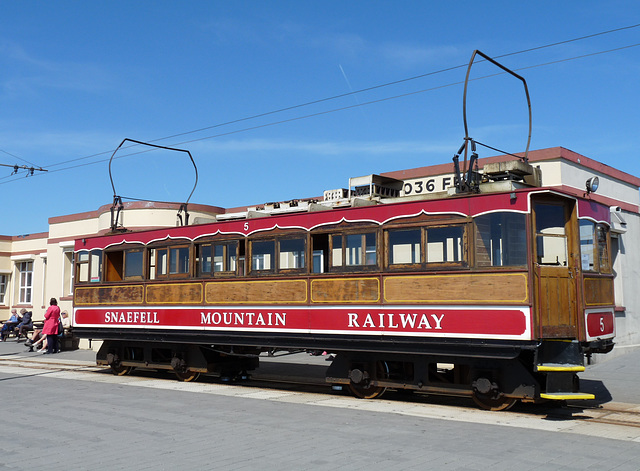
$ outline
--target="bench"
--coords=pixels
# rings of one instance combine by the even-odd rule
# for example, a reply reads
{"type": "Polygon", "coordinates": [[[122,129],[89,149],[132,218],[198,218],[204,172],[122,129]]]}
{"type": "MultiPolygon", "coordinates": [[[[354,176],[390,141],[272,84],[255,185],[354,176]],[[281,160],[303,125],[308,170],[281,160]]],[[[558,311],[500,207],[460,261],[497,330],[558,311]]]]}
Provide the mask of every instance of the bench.
{"type": "MultiPolygon", "coordinates": [[[[64,331],[62,338],[59,338],[59,345],[60,351],[69,350],[77,350],[79,345],[79,338],[75,337],[73,333],[73,327],[66,327],[64,331]]],[[[28,330],[28,334],[31,334],[31,338],[35,330],[41,331],[44,326],[44,320],[40,321],[33,321],[31,329],[28,330]]],[[[12,337],[16,337],[17,333],[17,329],[11,329],[7,335],[6,333],[6,338],[12,337]]],[[[7,321],[0,321],[3,325],[7,321]]]]}

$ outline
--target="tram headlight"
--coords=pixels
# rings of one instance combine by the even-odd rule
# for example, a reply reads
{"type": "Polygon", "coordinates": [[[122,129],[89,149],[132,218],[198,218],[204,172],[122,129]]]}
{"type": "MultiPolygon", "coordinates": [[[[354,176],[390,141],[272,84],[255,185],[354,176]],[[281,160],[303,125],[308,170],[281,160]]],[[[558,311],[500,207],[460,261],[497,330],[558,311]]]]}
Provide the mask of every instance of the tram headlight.
{"type": "Polygon", "coordinates": [[[599,186],[599,179],[596,175],[596,177],[592,177],[587,180],[586,183],[586,188],[587,194],[596,192],[599,186]]]}

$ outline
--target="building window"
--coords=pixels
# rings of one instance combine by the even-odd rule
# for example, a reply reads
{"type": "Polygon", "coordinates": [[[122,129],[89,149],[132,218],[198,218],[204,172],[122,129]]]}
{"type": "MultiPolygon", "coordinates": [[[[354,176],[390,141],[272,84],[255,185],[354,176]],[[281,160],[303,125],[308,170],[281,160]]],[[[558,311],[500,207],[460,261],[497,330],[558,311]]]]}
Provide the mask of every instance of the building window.
{"type": "Polygon", "coordinates": [[[69,296],[73,294],[73,251],[63,251],[63,296],[69,296]]]}
{"type": "Polygon", "coordinates": [[[5,304],[5,299],[7,284],[7,275],[0,274],[0,304],[5,304]]]}
{"type": "Polygon", "coordinates": [[[26,261],[17,263],[19,275],[19,304],[32,304],[33,276],[33,261],[26,261]]]}

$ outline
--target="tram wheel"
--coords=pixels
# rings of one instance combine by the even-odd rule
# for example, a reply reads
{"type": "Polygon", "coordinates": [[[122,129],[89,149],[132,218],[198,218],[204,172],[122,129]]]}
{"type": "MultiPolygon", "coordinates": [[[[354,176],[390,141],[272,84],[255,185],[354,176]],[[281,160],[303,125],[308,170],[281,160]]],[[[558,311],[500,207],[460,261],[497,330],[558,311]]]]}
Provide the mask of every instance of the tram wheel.
{"type": "Polygon", "coordinates": [[[187,370],[183,372],[179,371],[174,371],[175,374],[178,380],[185,382],[191,382],[195,381],[199,378],[200,374],[200,372],[196,372],[188,370],[187,370]]]}
{"type": "MultiPolygon", "coordinates": [[[[385,392],[387,388],[379,386],[371,386],[368,381],[361,381],[355,384],[352,380],[349,384],[349,389],[354,396],[361,399],[373,399],[381,397],[385,392]]],[[[387,379],[389,375],[389,371],[387,363],[384,361],[376,361],[375,366],[376,370],[375,379],[387,379]]]]}
{"type": "Polygon", "coordinates": [[[121,364],[117,364],[119,365],[110,365],[111,371],[114,375],[121,376],[127,375],[131,373],[132,370],[133,372],[134,367],[130,366],[124,366],[121,364]]]}
{"type": "Polygon", "coordinates": [[[510,398],[503,396],[497,398],[489,397],[489,396],[477,393],[474,393],[472,397],[475,403],[481,408],[485,410],[496,411],[501,411],[510,409],[518,400],[514,398],[510,398]]]}

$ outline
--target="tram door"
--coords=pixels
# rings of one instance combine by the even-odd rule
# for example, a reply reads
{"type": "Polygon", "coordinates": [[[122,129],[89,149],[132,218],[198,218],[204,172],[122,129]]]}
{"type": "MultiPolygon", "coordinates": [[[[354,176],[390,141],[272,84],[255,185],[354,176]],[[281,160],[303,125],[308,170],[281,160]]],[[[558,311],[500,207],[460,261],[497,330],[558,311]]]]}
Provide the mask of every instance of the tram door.
{"type": "Polygon", "coordinates": [[[579,267],[579,250],[576,239],[576,220],[574,216],[575,204],[572,200],[539,199],[534,201],[533,209],[534,225],[534,285],[539,332],[540,338],[578,338],[578,311],[577,280],[580,276],[579,267]]]}

